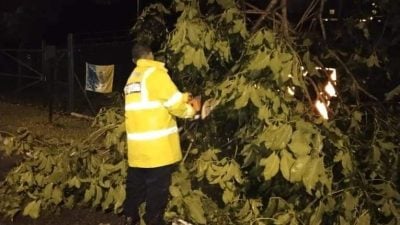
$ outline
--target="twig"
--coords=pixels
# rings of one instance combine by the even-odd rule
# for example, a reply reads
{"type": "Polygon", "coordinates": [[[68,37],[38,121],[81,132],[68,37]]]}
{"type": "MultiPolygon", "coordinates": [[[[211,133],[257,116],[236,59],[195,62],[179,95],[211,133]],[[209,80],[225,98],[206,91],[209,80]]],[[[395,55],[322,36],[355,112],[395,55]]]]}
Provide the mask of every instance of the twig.
{"type": "Polygon", "coordinates": [[[377,101],[379,100],[374,96],[368,92],[363,88],[360,86],[354,75],[347,66],[340,58],[336,53],[329,49],[328,50],[329,54],[331,54],[341,65],[350,76],[352,79],[357,88],[369,97],[377,101]]]}
{"type": "Polygon", "coordinates": [[[326,32],[323,20],[322,19],[323,9],[324,11],[325,0],[321,0],[320,5],[320,7],[318,17],[321,29],[323,40],[326,40],[326,32]]]}
{"type": "Polygon", "coordinates": [[[0,131],[0,134],[5,134],[9,136],[15,137],[15,135],[9,132],[4,131],[0,131]]]}
{"type": "Polygon", "coordinates": [[[184,157],[183,158],[182,163],[185,162],[185,161],[189,154],[193,144],[193,142],[190,142],[189,146],[188,147],[184,157]]]}
{"type": "Polygon", "coordinates": [[[255,10],[260,11],[264,11],[260,9],[252,4],[251,4],[247,2],[245,2],[245,5],[255,10]]]}
{"type": "Polygon", "coordinates": [[[266,9],[264,10],[265,14],[264,14],[259,18],[251,29],[251,33],[253,33],[261,26],[262,22],[266,19],[268,15],[271,11],[273,7],[277,4],[278,0],[271,0],[271,1],[268,5],[266,9]]]}
{"type": "Polygon", "coordinates": [[[297,24],[295,28],[295,30],[298,30],[302,24],[310,18],[312,17],[312,12],[317,5],[318,1],[321,1],[319,0],[313,0],[309,6],[303,14],[301,18],[297,24]]]}

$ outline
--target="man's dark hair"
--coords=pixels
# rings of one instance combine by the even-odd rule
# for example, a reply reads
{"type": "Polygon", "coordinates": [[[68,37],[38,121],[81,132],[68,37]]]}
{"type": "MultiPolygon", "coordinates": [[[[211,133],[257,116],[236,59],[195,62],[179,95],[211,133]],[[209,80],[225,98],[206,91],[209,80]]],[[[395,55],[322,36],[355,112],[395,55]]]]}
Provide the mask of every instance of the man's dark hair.
{"type": "Polygon", "coordinates": [[[152,52],[151,48],[148,46],[140,44],[135,44],[132,48],[131,54],[132,58],[135,62],[139,59],[142,58],[152,52]]]}

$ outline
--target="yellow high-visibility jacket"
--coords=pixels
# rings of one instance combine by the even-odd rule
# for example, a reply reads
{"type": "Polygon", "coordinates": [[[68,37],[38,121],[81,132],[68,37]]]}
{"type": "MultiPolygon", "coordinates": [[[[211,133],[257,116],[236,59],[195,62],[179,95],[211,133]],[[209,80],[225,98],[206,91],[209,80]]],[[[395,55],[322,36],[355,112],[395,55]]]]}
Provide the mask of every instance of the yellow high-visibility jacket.
{"type": "Polygon", "coordinates": [[[130,167],[151,168],[169,165],[179,161],[182,159],[178,129],[175,117],[187,118],[191,118],[195,115],[195,111],[188,102],[188,94],[184,94],[179,91],[169,76],[163,63],[157,61],[144,59],[138,59],[136,67],[128,79],[124,89],[125,95],[125,121],[127,134],[128,152],[128,164],[130,167]]]}

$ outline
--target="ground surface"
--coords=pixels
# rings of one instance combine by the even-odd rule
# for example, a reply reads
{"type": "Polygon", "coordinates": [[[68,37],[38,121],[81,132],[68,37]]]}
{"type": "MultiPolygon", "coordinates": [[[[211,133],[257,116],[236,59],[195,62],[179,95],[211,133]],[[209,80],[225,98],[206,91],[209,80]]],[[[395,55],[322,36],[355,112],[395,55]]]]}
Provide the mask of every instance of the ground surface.
{"type": "MultiPolygon", "coordinates": [[[[36,106],[25,104],[19,104],[2,101],[0,98],[0,132],[4,132],[15,133],[19,127],[25,127],[36,135],[47,137],[55,137],[59,139],[79,140],[85,138],[94,129],[90,127],[91,121],[71,116],[67,114],[55,113],[51,124],[49,121],[48,112],[46,108],[40,106],[36,106]]],[[[120,217],[111,213],[105,213],[91,209],[84,209],[83,208],[68,210],[66,209],[55,215],[44,215],[35,220],[25,217],[19,215],[12,221],[5,219],[0,215],[0,225],[98,225],[102,224],[117,225],[120,221],[120,217]]],[[[9,169],[18,163],[18,159],[4,156],[0,154],[0,179],[2,179],[9,169]]]]}

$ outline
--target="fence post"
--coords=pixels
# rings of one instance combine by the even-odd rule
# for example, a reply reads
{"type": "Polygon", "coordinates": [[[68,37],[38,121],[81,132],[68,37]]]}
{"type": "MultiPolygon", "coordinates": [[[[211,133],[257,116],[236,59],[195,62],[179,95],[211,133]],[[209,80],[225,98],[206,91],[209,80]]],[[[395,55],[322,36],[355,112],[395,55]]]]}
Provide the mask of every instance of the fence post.
{"type": "Polygon", "coordinates": [[[54,90],[54,84],[55,86],[54,77],[55,68],[56,52],[56,47],[52,45],[50,45],[45,47],[45,71],[47,88],[48,108],[49,112],[48,117],[50,123],[52,123],[53,118],[54,90]]]}
{"type": "Polygon", "coordinates": [[[67,111],[69,112],[73,112],[74,108],[74,55],[73,38],[73,34],[69,33],[68,36],[68,41],[67,45],[68,49],[67,48],[68,54],[68,104],[67,111]]]}

